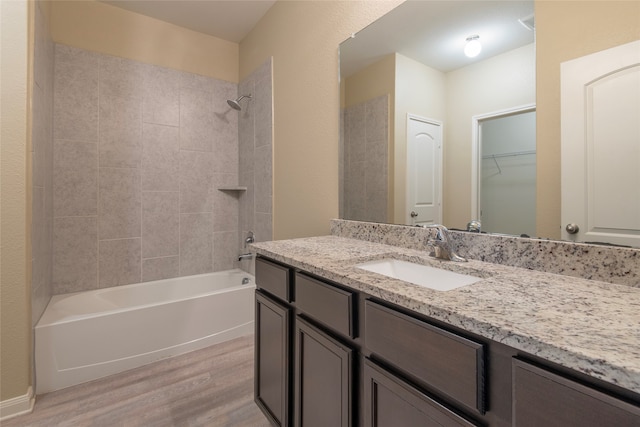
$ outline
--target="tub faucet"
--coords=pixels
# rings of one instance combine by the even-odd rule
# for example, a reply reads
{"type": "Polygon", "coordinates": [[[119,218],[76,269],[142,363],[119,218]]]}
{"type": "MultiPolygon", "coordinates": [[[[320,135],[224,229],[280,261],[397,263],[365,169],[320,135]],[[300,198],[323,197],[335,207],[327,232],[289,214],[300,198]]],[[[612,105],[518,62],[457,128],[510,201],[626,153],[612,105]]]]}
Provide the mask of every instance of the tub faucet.
{"type": "Polygon", "coordinates": [[[433,250],[429,255],[438,259],[454,261],[455,262],[466,262],[466,259],[457,255],[453,249],[450,239],[448,230],[445,226],[438,224],[434,224],[430,225],[420,225],[424,228],[436,228],[436,237],[427,239],[427,245],[432,246],[433,250]]]}
{"type": "Polygon", "coordinates": [[[240,254],[238,258],[238,261],[241,261],[245,259],[251,259],[253,258],[253,254],[251,253],[247,253],[243,254],[240,254]]]}

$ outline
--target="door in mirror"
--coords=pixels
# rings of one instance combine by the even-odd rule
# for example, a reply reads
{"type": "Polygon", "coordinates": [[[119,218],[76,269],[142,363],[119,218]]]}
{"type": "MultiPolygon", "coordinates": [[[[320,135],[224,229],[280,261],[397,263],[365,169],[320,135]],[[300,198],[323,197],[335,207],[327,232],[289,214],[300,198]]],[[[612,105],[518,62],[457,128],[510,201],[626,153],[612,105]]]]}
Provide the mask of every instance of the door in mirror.
{"type": "Polygon", "coordinates": [[[640,127],[638,119],[640,115],[640,40],[563,63],[561,69],[561,97],[562,220],[561,224],[576,224],[578,229],[575,234],[563,227],[563,238],[579,242],[599,242],[640,247],[640,127]]]}

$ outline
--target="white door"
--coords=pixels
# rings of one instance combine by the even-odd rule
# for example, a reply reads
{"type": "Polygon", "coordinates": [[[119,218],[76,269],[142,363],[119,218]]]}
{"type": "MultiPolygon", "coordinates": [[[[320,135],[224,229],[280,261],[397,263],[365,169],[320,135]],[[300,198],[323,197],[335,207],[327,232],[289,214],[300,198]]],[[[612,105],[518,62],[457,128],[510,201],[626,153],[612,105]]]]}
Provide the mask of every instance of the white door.
{"type": "Polygon", "coordinates": [[[407,210],[405,223],[411,225],[421,225],[441,223],[442,217],[442,205],[441,201],[442,187],[442,124],[436,121],[419,117],[414,115],[408,115],[407,122],[407,210]]]}
{"type": "Polygon", "coordinates": [[[562,191],[562,238],[580,242],[602,242],[640,247],[640,40],[563,63],[561,69],[561,81],[562,191]]]}

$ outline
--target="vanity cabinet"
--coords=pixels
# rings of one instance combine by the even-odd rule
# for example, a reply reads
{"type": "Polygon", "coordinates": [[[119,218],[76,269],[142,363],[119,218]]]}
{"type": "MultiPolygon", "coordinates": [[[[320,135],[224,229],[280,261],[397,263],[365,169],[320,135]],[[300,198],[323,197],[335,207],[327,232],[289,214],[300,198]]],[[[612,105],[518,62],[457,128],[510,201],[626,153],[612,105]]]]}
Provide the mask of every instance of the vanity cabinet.
{"type": "Polygon", "coordinates": [[[640,407],[628,403],[566,377],[518,359],[514,357],[513,362],[513,425],[519,427],[597,427],[608,426],[625,427],[640,426],[640,407]]]}
{"type": "Polygon", "coordinates": [[[640,396],[635,393],[429,317],[360,291],[327,280],[259,256],[256,262],[256,355],[255,400],[274,426],[319,427],[405,427],[414,426],[551,427],[640,426],[640,396]]]}

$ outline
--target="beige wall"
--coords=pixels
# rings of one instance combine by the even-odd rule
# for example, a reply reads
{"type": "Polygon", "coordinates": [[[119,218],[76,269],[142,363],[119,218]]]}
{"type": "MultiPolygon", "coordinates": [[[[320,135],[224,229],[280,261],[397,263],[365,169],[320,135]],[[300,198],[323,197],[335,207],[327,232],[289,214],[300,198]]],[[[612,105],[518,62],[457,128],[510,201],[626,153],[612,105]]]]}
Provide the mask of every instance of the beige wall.
{"type": "Polygon", "coordinates": [[[92,0],[78,1],[57,1],[52,3],[51,19],[52,37],[55,42],[98,52],[207,76],[238,83],[239,45],[234,43],[187,29],[110,5],[92,0]]]}
{"type": "Polygon", "coordinates": [[[383,95],[390,95],[390,102],[393,103],[395,88],[395,54],[390,54],[364,69],[344,79],[345,95],[343,108],[347,108],[383,95]]]}
{"type": "Polygon", "coordinates": [[[2,1],[0,5],[0,69],[2,93],[1,98],[2,122],[0,126],[1,152],[1,177],[0,190],[2,197],[0,212],[1,241],[0,266],[0,382],[0,401],[26,395],[30,382],[31,345],[30,295],[30,215],[31,203],[30,140],[28,121],[28,98],[32,81],[29,77],[28,58],[32,56],[33,49],[29,21],[33,22],[30,2],[2,1]]]}
{"type": "Polygon", "coordinates": [[[274,223],[274,239],[329,234],[329,220],[338,216],[338,161],[339,113],[338,44],[400,3],[400,1],[334,2],[325,1],[307,2],[278,1],[267,13],[254,29],[240,44],[240,77],[244,77],[269,57],[273,55],[274,103],[274,191],[273,207],[274,223]]]}
{"type": "Polygon", "coordinates": [[[537,51],[537,158],[538,171],[537,176],[537,233],[542,236],[560,238],[560,63],[625,43],[640,39],[640,0],[628,1],[536,1],[535,9],[537,33],[536,47],[537,51]]]}

